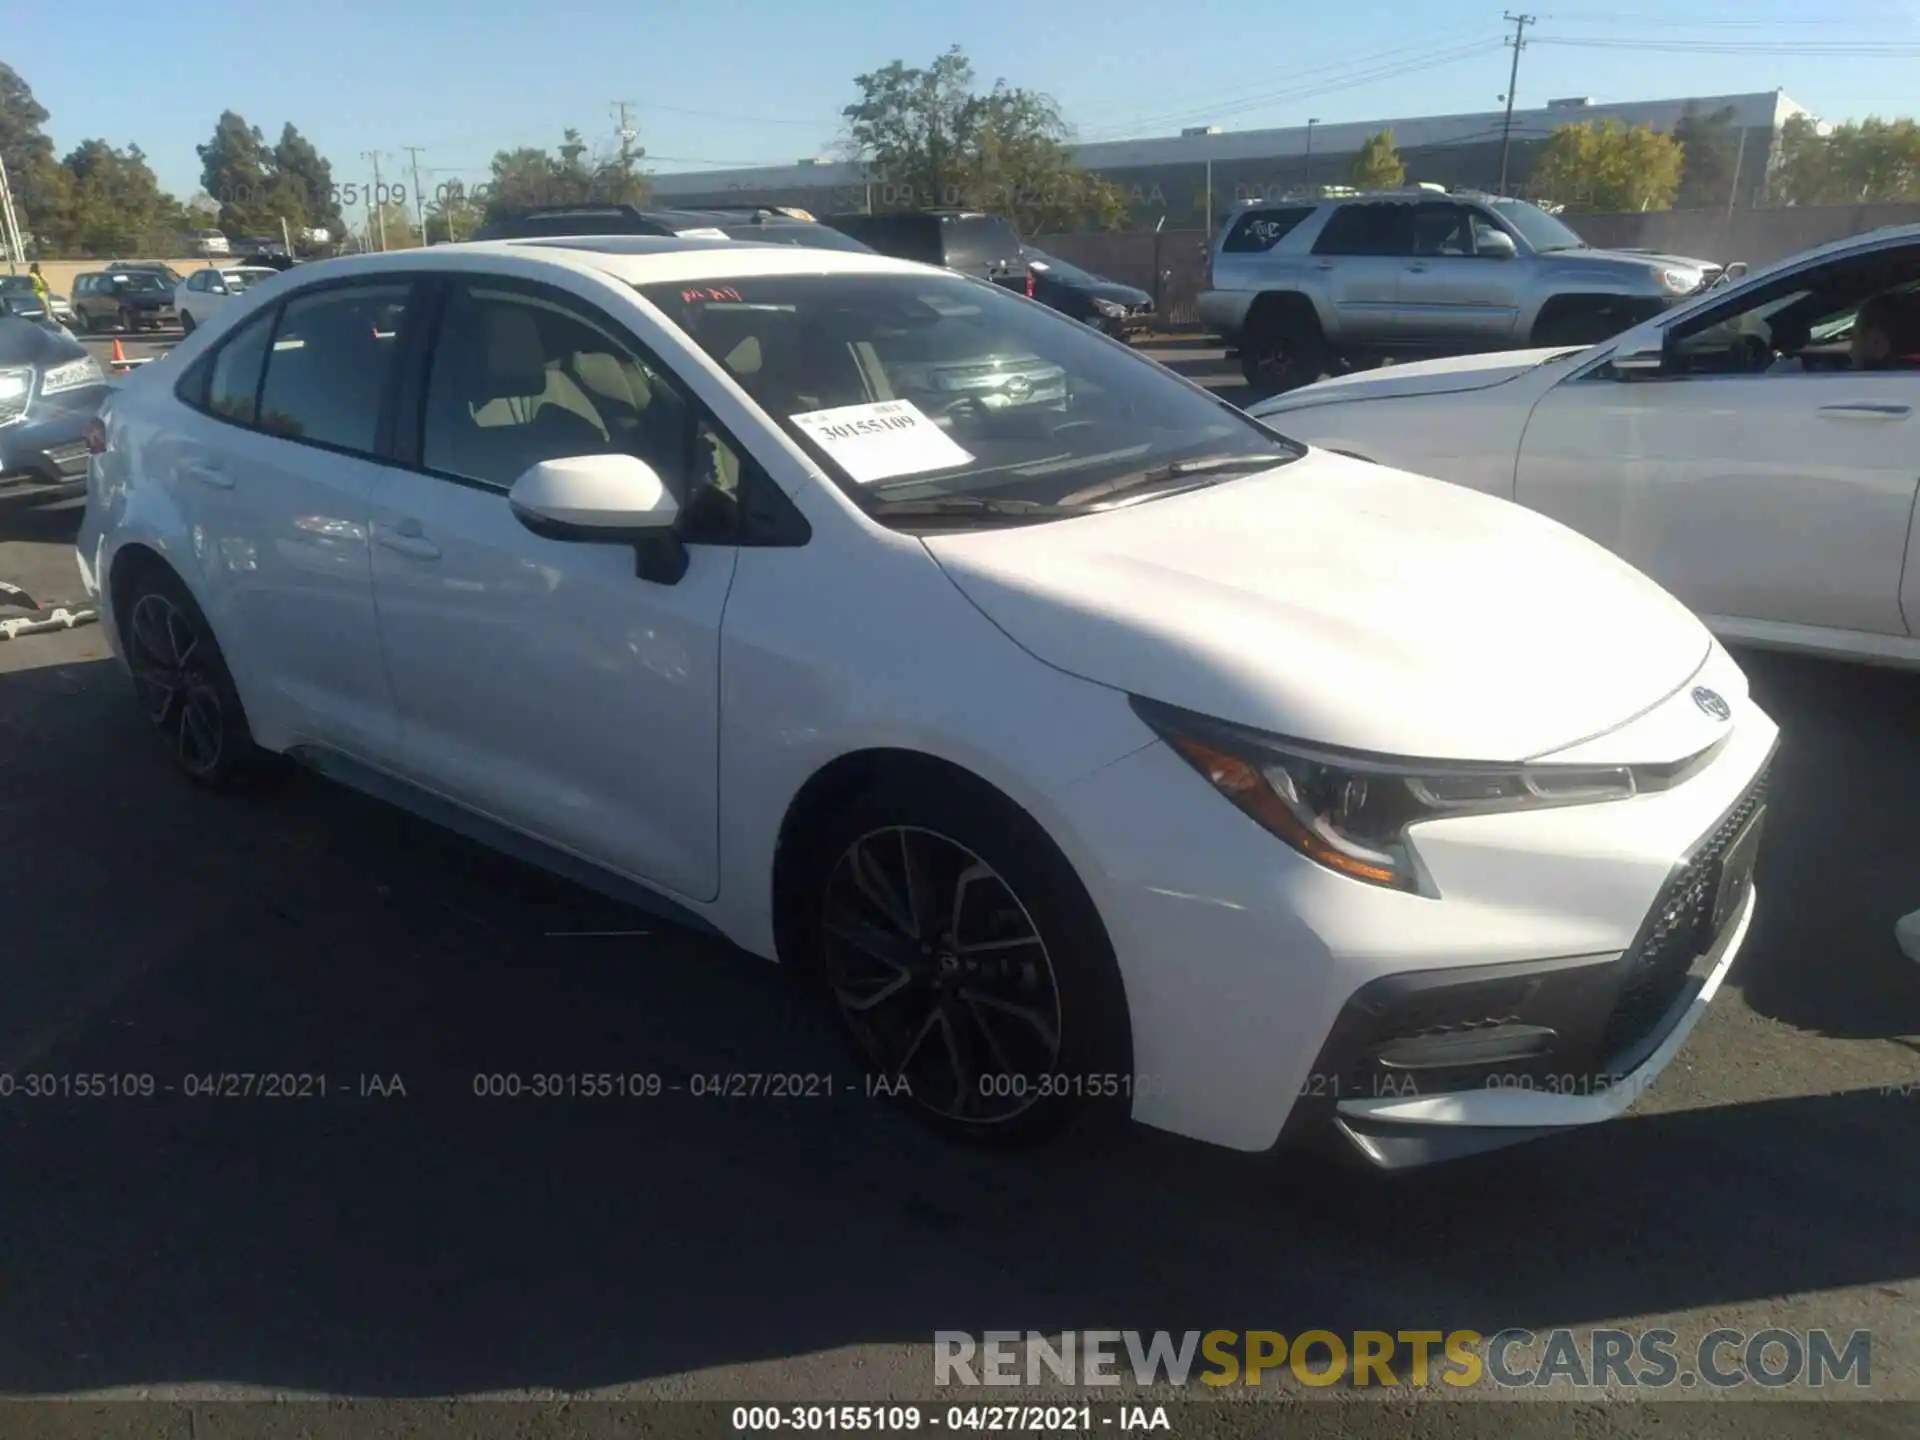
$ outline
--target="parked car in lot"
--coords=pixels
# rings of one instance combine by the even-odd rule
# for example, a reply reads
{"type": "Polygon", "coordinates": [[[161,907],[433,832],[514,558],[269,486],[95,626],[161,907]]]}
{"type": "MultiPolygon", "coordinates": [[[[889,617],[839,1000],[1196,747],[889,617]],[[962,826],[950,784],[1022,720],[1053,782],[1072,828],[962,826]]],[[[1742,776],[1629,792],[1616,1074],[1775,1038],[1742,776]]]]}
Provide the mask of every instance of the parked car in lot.
{"type": "Polygon", "coordinates": [[[193,232],[192,239],[193,253],[204,257],[215,258],[225,257],[231,254],[231,245],[225,234],[217,229],[204,229],[193,232]]]}
{"type": "Polygon", "coordinates": [[[1011,223],[1000,216],[970,210],[946,209],[915,212],[828,215],[823,222],[859,240],[878,253],[945,268],[1013,288],[1025,288],[1027,273],[1022,257],[1023,244],[1011,223]]]}
{"type": "Polygon", "coordinates": [[[1102,277],[1031,246],[1023,246],[1020,253],[1030,279],[1028,290],[1030,297],[1121,340],[1150,328],[1154,313],[1153,297],[1145,291],[1102,277]]]}
{"type": "MultiPolygon", "coordinates": [[[[24,274],[0,276],[0,302],[15,314],[45,311],[47,306],[39,304],[30,275],[24,274]],[[24,310],[16,303],[23,298],[29,303],[24,310]]],[[[73,326],[76,322],[76,316],[68,296],[55,292],[50,294],[51,318],[60,325],[73,326]]]]}
{"type": "Polygon", "coordinates": [[[627,204],[545,206],[483,226],[477,240],[522,239],[576,235],[647,235],[739,240],[841,250],[866,249],[800,209],[763,206],[718,207],[697,209],[644,209],[627,204]]]}
{"type": "Polygon", "coordinates": [[[85,426],[95,417],[110,388],[100,365],[76,340],[41,323],[14,315],[0,315],[0,496],[83,485],[87,468],[85,426]]]}
{"type": "Polygon", "coordinates": [[[1728,640],[1920,666],[1920,532],[1913,520],[1920,487],[1920,334],[1888,337],[1860,333],[1862,311],[1876,296],[1911,295],[1920,283],[1920,226],[1872,232],[1807,253],[1713,291],[1597,347],[1542,349],[1418,364],[1323,382],[1254,407],[1254,413],[1292,436],[1517,501],[1593,538],[1663,584],[1728,640]]]}
{"type": "Polygon", "coordinates": [[[1518,346],[1579,345],[1603,340],[1714,284],[1724,267],[1703,260],[1593,249],[1563,222],[1523,200],[1417,188],[1289,202],[1251,202],[1223,226],[1213,246],[1211,287],[1196,302],[1203,325],[1239,349],[1246,381],[1266,395],[1379,360],[1487,352],[1518,346]]]}
{"type": "Polygon", "coordinates": [[[211,267],[193,272],[174,290],[174,307],[183,331],[189,333],[214,315],[227,300],[274,278],[281,273],[276,267],[250,266],[211,267]]]}
{"type": "Polygon", "coordinates": [[[83,334],[116,328],[127,333],[148,329],[156,330],[174,322],[174,282],[156,270],[126,268],[84,272],[74,277],[73,302],[77,327],[83,334]]]}
{"type": "Polygon", "coordinates": [[[642,905],[709,928],[808,977],[896,1096],[943,1130],[978,1140],[1037,1138],[1093,1110],[1249,1151],[1324,1136],[1387,1166],[1417,1163],[1613,1116],[1669,1061],[1734,961],[1755,905],[1751,877],[1776,729],[1700,622],[1649,580],[1586,539],[1502,500],[1298,445],[1156,364],[992,285],[881,257],[672,238],[582,237],[371,254],[296,273],[203,326],[110,398],[97,431],[78,560],[171,763],[207,784],[241,783],[287,756],[642,905]],[[1043,404],[1006,355],[1035,356],[1065,377],[1043,404]]]}

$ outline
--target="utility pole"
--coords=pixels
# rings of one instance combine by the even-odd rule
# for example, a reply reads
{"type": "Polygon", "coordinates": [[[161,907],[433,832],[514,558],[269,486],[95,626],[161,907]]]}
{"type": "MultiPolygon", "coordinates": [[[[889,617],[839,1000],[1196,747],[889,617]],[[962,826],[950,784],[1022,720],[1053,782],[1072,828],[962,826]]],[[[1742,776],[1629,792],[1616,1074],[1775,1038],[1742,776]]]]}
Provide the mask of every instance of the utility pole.
{"type": "Polygon", "coordinates": [[[11,186],[3,159],[0,159],[0,248],[5,248],[9,273],[16,273],[16,264],[25,260],[23,241],[12,200],[11,186]]]}
{"type": "Polygon", "coordinates": [[[380,152],[362,152],[362,158],[371,161],[374,174],[374,186],[370,196],[370,208],[369,241],[373,238],[372,232],[376,223],[380,251],[387,249],[384,219],[385,198],[380,173],[380,152]]]}
{"type": "Polygon", "coordinates": [[[633,103],[629,101],[617,101],[612,105],[617,121],[617,134],[619,142],[619,161],[625,193],[622,197],[623,203],[632,200],[633,158],[633,143],[637,136],[637,131],[628,119],[628,112],[633,103]]]}
{"type": "Polygon", "coordinates": [[[420,245],[427,244],[426,225],[424,207],[424,196],[419,176],[418,157],[422,147],[407,146],[403,148],[409,153],[413,182],[417,231],[420,245]]]}
{"type": "Polygon", "coordinates": [[[1306,126],[1306,136],[1304,165],[1305,175],[1305,187],[1310,193],[1312,186],[1312,161],[1314,128],[1319,122],[1318,117],[1309,117],[1306,126]]]}
{"type": "Polygon", "coordinates": [[[1517,75],[1520,53],[1525,44],[1524,33],[1527,26],[1536,23],[1536,16],[1503,12],[1503,19],[1515,27],[1514,37],[1505,42],[1513,48],[1513,54],[1508,91],[1505,96],[1505,117],[1503,122],[1497,193],[1503,196],[1507,193],[1508,169],[1513,115],[1517,84],[1517,75]]]}

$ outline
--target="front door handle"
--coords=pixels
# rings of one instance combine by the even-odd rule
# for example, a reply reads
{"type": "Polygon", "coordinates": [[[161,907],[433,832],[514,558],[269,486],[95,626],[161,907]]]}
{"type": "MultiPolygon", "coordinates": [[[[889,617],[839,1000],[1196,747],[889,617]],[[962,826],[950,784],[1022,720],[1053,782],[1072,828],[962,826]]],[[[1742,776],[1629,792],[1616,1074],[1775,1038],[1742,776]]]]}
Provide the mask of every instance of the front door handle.
{"type": "Polygon", "coordinates": [[[418,521],[409,519],[395,525],[377,524],[372,528],[375,542],[388,549],[411,558],[430,560],[441,558],[441,549],[425,536],[418,521]]]}
{"type": "Polygon", "coordinates": [[[1824,405],[1818,408],[1817,414],[1835,419],[1887,420],[1903,419],[1911,415],[1911,406],[1904,404],[1859,402],[1824,405]]]}
{"type": "Polygon", "coordinates": [[[1429,267],[1425,262],[1416,261],[1409,264],[1407,268],[1410,272],[1425,273],[1429,267]]]}
{"type": "Polygon", "coordinates": [[[199,462],[190,461],[182,464],[181,471],[186,477],[215,488],[230,489],[234,487],[234,478],[229,474],[216,462],[207,461],[199,462]]]}

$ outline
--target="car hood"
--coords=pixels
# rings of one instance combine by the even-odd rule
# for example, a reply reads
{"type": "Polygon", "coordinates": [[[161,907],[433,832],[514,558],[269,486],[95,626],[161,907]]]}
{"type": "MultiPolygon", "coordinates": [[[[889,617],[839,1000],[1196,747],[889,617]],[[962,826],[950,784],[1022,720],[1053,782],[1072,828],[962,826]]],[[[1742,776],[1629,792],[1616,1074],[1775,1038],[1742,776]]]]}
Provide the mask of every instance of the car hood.
{"type": "Polygon", "coordinates": [[[1294,739],[1404,756],[1502,762],[1538,757],[1612,730],[1675,691],[1705,662],[1712,641],[1695,616],[1644,576],[1579,534],[1521,507],[1467,489],[1316,450],[1271,472],[1163,499],[1049,523],[925,537],[924,543],[960,590],[1016,643],[1052,666],[1103,685],[1294,739]]]}
{"type": "Polygon", "coordinates": [[[1262,416],[1338,401],[1455,393],[1485,389],[1510,382],[1531,372],[1546,361],[1582,348],[1564,346],[1460,356],[1384,367],[1326,379],[1248,406],[1249,413],[1262,416]]]}

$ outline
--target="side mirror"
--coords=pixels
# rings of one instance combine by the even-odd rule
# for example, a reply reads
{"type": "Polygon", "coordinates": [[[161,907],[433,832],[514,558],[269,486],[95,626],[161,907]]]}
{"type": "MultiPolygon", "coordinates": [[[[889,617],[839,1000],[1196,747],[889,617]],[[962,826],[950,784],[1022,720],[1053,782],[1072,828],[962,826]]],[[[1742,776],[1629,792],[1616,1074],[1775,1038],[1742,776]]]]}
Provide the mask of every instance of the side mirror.
{"type": "Polygon", "coordinates": [[[217,283],[209,287],[211,293],[224,295],[228,293],[228,288],[223,284],[217,283]]]}
{"type": "Polygon", "coordinates": [[[507,499],[518,521],[541,537],[566,542],[629,544],[635,549],[637,576],[656,583],[675,584],[686,573],[689,556],[676,531],[681,509],[652,466],[629,454],[594,454],[545,460],[527,469],[512,486],[507,499]]]}
{"type": "Polygon", "coordinates": [[[1659,374],[1665,370],[1667,359],[1663,336],[1626,341],[1616,350],[1608,364],[1616,374],[1634,376],[1647,376],[1659,374]]]}
{"type": "Polygon", "coordinates": [[[1476,251],[1480,256],[1504,260],[1510,260],[1517,257],[1517,247],[1512,237],[1503,231],[1484,231],[1476,239],[1476,251]]]}

